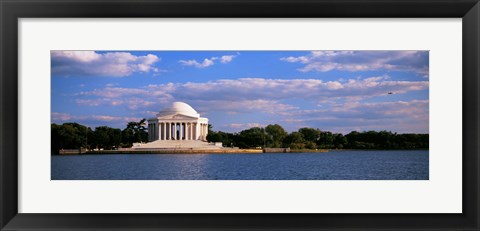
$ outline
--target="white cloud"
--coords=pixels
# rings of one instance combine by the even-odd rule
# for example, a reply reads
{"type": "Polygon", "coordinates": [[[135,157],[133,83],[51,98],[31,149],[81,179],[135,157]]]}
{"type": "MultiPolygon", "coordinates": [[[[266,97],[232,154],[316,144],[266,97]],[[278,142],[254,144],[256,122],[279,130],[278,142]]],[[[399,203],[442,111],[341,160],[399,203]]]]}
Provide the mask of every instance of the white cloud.
{"type": "Polygon", "coordinates": [[[68,60],[74,62],[78,62],[89,63],[101,59],[101,55],[96,53],[95,51],[51,51],[51,55],[52,59],[61,59],[66,61],[68,60]]]}
{"type": "Polygon", "coordinates": [[[412,100],[410,101],[399,101],[370,103],[360,102],[355,102],[335,103],[324,109],[304,110],[291,111],[285,114],[286,119],[282,122],[286,124],[293,124],[296,130],[301,127],[307,126],[320,128],[326,130],[347,133],[354,130],[358,131],[377,130],[387,130],[399,132],[405,132],[428,133],[429,129],[429,100],[412,100]]]}
{"type": "Polygon", "coordinates": [[[75,101],[78,105],[89,106],[99,106],[105,103],[105,100],[99,99],[76,99],[75,101]]]}
{"type": "Polygon", "coordinates": [[[214,62],[212,62],[216,59],[215,57],[210,59],[205,58],[202,63],[200,63],[195,60],[180,60],[179,62],[184,65],[187,66],[193,66],[199,68],[205,68],[214,65],[214,62]]]}
{"type": "Polygon", "coordinates": [[[376,70],[399,71],[404,71],[413,72],[428,78],[429,66],[429,55],[428,51],[312,51],[309,55],[294,57],[284,57],[279,60],[292,63],[300,63],[304,66],[298,69],[300,72],[308,72],[312,71],[325,72],[334,70],[355,72],[356,71],[371,71],[376,70]]]}
{"type": "Polygon", "coordinates": [[[235,55],[225,55],[220,57],[216,57],[206,58],[201,62],[196,61],[198,60],[181,60],[178,62],[185,66],[193,66],[197,68],[204,68],[209,67],[214,65],[216,60],[220,60],[221,63],[225,64],[230,62],[237,56],[235,55]]]}
{"type": "Polygon", "coordinates": [[[78,105],[95,107],[96,106],[103,106],[107,105],[114,106],[124,106],[129,109],[132,110],[136,110],[140,108],[144,108],[157,103],[155,102],[149,101],[144,98],[128,97],[124,97],[125,99],[106,98],[84,99],[76,99],[75,101],[78,105]]]}
{"type": "Polygon", "coordinates": [[[309,59],[308,57],[304,56],[300,56],[298,57],[285,57],[280,59],[280,60],[293,63],[298,62],[304,63],[308,63],[309,59]]]}
{"type": "Polygon", "coordinates": [[[267,125],[263,125],[259,123],[230,123],[232,124],[228,124],[223,128],[238,130],[236,131],[243,130],[255,127],[264,127],[267,125]]]}
{"type": "Polygon", "coordinates": [[[77,94],[80,95],[88,95],[99,96],[107,98],[118,98],[128,96],[140,95],[144,95],[149,93],[146,89],[132,88],[109,87],[108,87],[101,89],[95,89],[91,91],[84,91],[77,94]]]}
{"type": "Polygon", "coordinates": [[[224,55],[226,56],[222,56],[220,59],[221,63],[228,63],[232,61],[234,57],[235,58],[236,56],[234,55],[224,55]]]}
{"type": "Polygon", "coordinates": [[[52,74],[55,76],[93,76],[116,77],[124,77],[136,72],[141,72],[145,73],[152,72],[156,73],[159,69],[153,65],[161,59],[155,55],[150,54],[143,56],[137,56],[127,52],[116,52],[98,53],[94,51],[51,51],[52,74]]]}
{"type": "MultiPolygon", "coordinates": [[[[429,81],[395,81],[386,76],[375,76],[370,78],[339,79],[335,81],[324,81],[316,79],[271,79],[257,78],[225,79],[199,83],[195,82],[155,84],[135,88],[107,87],[90,91],[83,91],[74,95],[78,105],[104,108],[113,107],[122,107],[128,114],[147,117],[154,114],[174,101],[183,101],[188,103],[204,116],[207,111],[211,115],[240,118],[248,116],[250,121],[269,123],[264,120],[256,120],[250,115],[261,115],[265,118],[271,118],[273,122],[284,123],[288,129],[296,129],[307,126],[333,130],[338,128],[353,129],[372,129],[376,127],[398,131],[406,131],[408,127],[411,131],[428,132],[428,100],[396,101],[399,95],[417,91],[428,90],[429,81]],[[295,101],[305,102],[317,108],[309,110],[303,110],[296,106],[295,101]],[[368,101],[381,101],[373,103],[368,101]]],[[[240,119],[229,122],[235,124],[249,124],[240,119]]],[[[224,127],[231,132],[234,127],[224,127]]],[[[66,118],[67,115],[56,115],[66,118]]]]}
{"type": "Polygon", "coordinates": [[[234,101],[222,99],[218,99],[216,100],[191,100],[188,101],[196,105],[200,111],[216,112],[220,112],[228,114],[249,113],[255,113],[257,112],[271,114],[280,114],[284,112],[294,110],[299,108],[288,104],[282,103],[276,100],[258,99],[254,99],[234,100],[234,101]]]}
{"type": "MultiPolygon", "coordinates": [[[[225,100],[260,99],[276,100],[289,99],[321,100],[335,98],[339,98],[360,97],[365,98],[385,95],[389,92],[393,92],[397,94],[405,93],[411,91],[428,89],[429,81],[393,81],[386,79],[388,77],[377,77],[379,78],[355,79],[350,79],[342,81],[329,81],[325,82],[317,79],[295,79],[291,80],[277,79],[249,78],[216,80],[203,83],[191,83],[173,84],[175,85],[167,92],[177,98],[192,100],[199,99],[210,100],[214,100],[220,97],[225,100]]],[[[162,84],[155,87],[152,86],[151,90],[156,91],[162,91],[166,89],[162,84]]]]}
{"type": "Polygon", "coordinates": [[[52,121],[67,121],[72,119],[73,117],[73,116],[67,113],[52,112],[51,117],[52,121]]]}
{"type": "MultiPolygon", "coordinates": [[[[152,84],[147,86],[136,88],[106,87],[106,88],[80,92],[77,96],[76,101],[78,105],[95,107],[102,106],[121,107],[131,113],[143,113],[147,111],[157,111],[175,101],[182,101],[187,102],[203,115],[207,112],[227,115],[250,114],[260,113],[265,115],[277,117],[281,116],[296,119],[304,118],[308,111],[302,111],[302,114],[292,114],[292,112],[299,112],[299,108],[287,102],[291,100],[300,100],[315,105],[319,105],[326,111],[310,111],[311,114],[319,113],[323,116],[316,117],[325,119],[328,114],[337,113],[339,118],[348,115],[354,115],[358,107],[353,107],[363,100],[378,97],[388,100],[398,94],[428,89],[429,81],[391,81],[388,76],[378,76],[362,79],[349,79],[325,82],[317,79],[292,79],[294,80],[253,78],[216,80],[202,83],[195,83],[191,82],[181,83],[152,84]],[[392,97],[389,92],[394,93],[392,97]]],[[[369,104],[363,104],[363,108],[367,108],[373,111],[380,111],[369,104]]],[[[397,110],[394,106],[389,109],[390,114],[397,110]]],[[[361,117],[368,114],[357,114],[361,117]]],[[[411,118],[415,115],[407,115],[411,118]]]]}

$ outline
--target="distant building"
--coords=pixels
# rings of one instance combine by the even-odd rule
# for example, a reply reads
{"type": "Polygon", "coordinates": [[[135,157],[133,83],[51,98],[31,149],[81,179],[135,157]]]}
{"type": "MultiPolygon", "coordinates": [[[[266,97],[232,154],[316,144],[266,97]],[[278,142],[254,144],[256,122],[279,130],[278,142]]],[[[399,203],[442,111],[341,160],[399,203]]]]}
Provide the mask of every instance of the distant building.
{"type": "Polygon", "coordinates": [[[149,141],[162,140],[199,140],[206,141],[206,137],[208,133],[208,119],[200,116],[197,111],[187,104],[182,102],[174,102],[171,106],[162,110],[153,118],[148,119],[148,127],[149,141]]]}
{"type": "Polygon", "coordinates": [[[208,143],[206,138],[208,134],[208,119],[200,116],[200,114],[188,104],[181,102],[174,102],[171,106],[162,110],[153,118],[148,119],[148,131],[149,143],[134,143],[132,149],[137,150],[146,150],[173,149],[177,150],[181,149],[196,150],[205,150],[222,149],[222,143],[208,143]]]}

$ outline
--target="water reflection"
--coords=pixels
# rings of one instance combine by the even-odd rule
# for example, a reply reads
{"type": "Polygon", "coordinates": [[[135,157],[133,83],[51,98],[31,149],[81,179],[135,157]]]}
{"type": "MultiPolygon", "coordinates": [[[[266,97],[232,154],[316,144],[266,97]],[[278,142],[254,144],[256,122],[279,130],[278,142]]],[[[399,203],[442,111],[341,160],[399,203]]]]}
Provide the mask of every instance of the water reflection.
{"type": "Polygon", "coordinates": [[[116,180],[266,180],[390,180],[394,179],[409,180],[421,179],[426,181],[429,177],[428,151],[337,151],[339,152],[317,153],[260,154],[142,154],[120,155],[91,155],[69,156],[52,156],[52,180],[73,179],[116,180]]]}

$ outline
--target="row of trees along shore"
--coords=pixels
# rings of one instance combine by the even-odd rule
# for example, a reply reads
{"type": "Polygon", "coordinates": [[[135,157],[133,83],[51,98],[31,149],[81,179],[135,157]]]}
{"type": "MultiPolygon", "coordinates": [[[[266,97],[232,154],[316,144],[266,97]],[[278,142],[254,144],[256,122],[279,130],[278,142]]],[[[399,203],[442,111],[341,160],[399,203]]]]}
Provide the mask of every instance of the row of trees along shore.
{"type": "Polygon", "coordinates": [[[226,146],[231,146],[243,148],[261,147],[274,148],[311,149],[428,149],[429,145],[429,134],[399,134],[388,131],[367,131],[361,132],[353,131],[345,135],[308,127],[301,128],[297,131],[288,133],[278,124],[270,125],[263,128],[257,127],[250,128],[237,133],[227,133],[219,131],[217,132],[209,130],[207,140],[211,142],[222,142],[226,146]]]}
{"type": "Polygon", "coordinates": [[[122,130],[117,128],[113,128],[106,126],[102,126],[96,127],[94,131],[89,127],[76,123],[65,123],[61,125],[51,124],[51,150],[52,154],[58,154],[60,149],[78,149],[82,148],[90,150],[97,149],[111,150],[120,147],[131,147],[133,143],[142,142],[148,142],[148,135],[147,130],[145,127],[145,118],[140,121],[138,122],[128,122],[126,128],[122,130]]]}
{"type": "MultiPolygon", "coordinates": [[[[207,139],[210,142],[222,142],[225,147],[253,148],[264,147],[271,148],[290,148],[295,150],[304,149],[429,149],[429,134],[399,134],[388,131],[367,131],[361,132],[353,131],[345,135],[306,127],[290,133],[286,132],[279,124],[273,124],[263,128],[257,127],[250,128],[237,133],[230,133],[219,131],[213,131],[210,124],[207,139]]],[[[145,118],[137,122],[128,122],[126,128],[122,130],[117,128],[113,128],[106,126],[97,127],[93,130],[89,127],[76,123],[65,123],[61,125],[51,124],[51,142],[52,154],[58,154],[60,149],[78,149],[83,148],[90,149],[100,149],[111,150],[120,147],[131,147],[133,143],[140,142],[148,142],[148,134],[145,125],[145,118]]]]}

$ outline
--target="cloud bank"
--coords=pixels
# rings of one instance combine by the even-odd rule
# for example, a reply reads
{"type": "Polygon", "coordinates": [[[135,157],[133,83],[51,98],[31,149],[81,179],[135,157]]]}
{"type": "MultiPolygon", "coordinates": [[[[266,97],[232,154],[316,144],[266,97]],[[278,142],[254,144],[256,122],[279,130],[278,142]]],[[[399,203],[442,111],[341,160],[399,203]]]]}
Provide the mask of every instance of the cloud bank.
{"type": "Polygon", "coordinates": [[[126,77],[136,72],[140,73],[157,72],[160,70],[153,65],[161,59],[158,56],[150,54],[143,56],[137,56],[127,52],[115,52],[99,53],[95,51],[51,51],[51,60],[52,76],[88,76],[111,77],[126,77]]]}
{"type": "Polygon", "coordinates": [[[217,57],[206,58],[201,62],[196,61],[198,60],[181,60],[178,62],[185,66],[192,66],[198,68],[206,68],[214,65],[217,60],[224,64],[231,62],[237,56],[235,55],[223,55],[225,56],[217,57]]]}
{"type": "Polygon", "coordinates": [[[272,118],[270,122],[260,120],[243,123],[233,121],[228,125],[217,128],[233,131],[253,125],[273,123],[281,123],[294,130],[304,126],[334,129],[350,129],[354,128],[360,130],[377,129],[391,129],[395,131],[403,131],[407,128],[420,132],[428,132],[428,100],[390,100],[395,96],[419,91],[428,90],[429,81],[393,81],[387,75],[362,79],[358,78],[334,81],[324,81],[316,79],[276,79],[254,78],[230,79],[214,80],[201,83],[190,82],[180,83],[153,84],[136,88],[108,87],[75,93],[76,103],[80,106],[95,107],[99,106],[122,107],[137,117],[147,117],[145,111],[156,112],[174,101],[183,101],[189,103],[203,115],[215,114],[231,118],[240,118],[251,115],[261,115],[272,118]],[[298,107],[292,100],[306,102],[310,105],[314,105],[314,109],[307,110],[298,107]],[[375,102],[368,102],[371,98],[375,102]]]}
{"type": "Polygon", "coordinates": [[[354,72],[359,71],[373,71],[377,70],[398,71],[407,71],[416,73],[425,77],[428,77],[429,69],[429,56],[428,51],[311,51],[308,55],[294,57],[296,56],[284,57],[279,60],[291,63],[301,63],[303,66],[297,70],[304,72],[314,71],[321,72],[326,72],[334,70],[354,72]]]}

